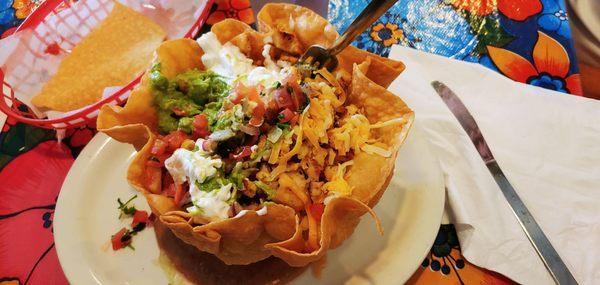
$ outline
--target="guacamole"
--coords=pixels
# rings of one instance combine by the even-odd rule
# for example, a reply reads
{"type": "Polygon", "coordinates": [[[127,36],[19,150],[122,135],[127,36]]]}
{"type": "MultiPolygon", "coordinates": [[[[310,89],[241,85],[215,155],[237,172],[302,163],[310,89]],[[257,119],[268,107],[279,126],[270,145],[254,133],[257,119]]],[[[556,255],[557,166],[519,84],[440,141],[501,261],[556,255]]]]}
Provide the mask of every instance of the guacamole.
{"type": "MultiPolygon", "coordinates": [[[[218,113],[222,106],[222,103],[229,93],[230,87],[220,76],[211,71],[207,71],[191,70],[178,75],[171,79],[166,78],[161,72],[160,63],[156,63],[151,69],[149,74],[154,94],[154,103],[158,110],[158,117],[159,131],[165,135],[176,130],[180,130],[190,134],[193,128],[192,124],[196,115],[205,114],[211,127],[218,124],[218,113]]],[[[220,125],[232,125],[225,122],[220,125]]]]}

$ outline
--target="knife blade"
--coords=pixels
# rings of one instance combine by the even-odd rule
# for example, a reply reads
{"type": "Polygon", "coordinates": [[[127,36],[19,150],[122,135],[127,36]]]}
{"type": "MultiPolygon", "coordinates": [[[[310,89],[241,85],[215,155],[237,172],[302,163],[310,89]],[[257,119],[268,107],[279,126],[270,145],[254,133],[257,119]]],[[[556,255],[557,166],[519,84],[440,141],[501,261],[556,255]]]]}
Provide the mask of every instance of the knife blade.
{"type": "Polygon", "coordinates": [[[435,90],[459,122],[468,135],[509,204],[512,210],[529,240],[556,283],[561,285],[566,284],[578,284],[569,270],[544,233],[528,209],[506,177],[495,159],[482,134],[475,120],[457,95],[443,83],[438,81],[433,81],[431,84],[435,90]]]}

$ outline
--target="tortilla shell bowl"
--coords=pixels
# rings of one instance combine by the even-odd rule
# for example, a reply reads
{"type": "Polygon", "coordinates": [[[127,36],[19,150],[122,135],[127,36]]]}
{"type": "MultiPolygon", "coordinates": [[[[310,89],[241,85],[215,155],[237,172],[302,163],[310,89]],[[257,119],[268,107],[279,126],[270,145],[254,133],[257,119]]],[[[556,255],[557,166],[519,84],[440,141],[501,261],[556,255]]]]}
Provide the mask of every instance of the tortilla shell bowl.
{"type": "MultiPolygon", "coordinates": [[[[354,157],[354,163],[348,174],[348,183],[352,189],[351,195],[334,197],[327,202],[320,222],[318,248],[313,250],[306,245],[299,213],[289,206],[272,202],[265,202],[266,214],[260,216],[255,210],[225,220],[203,224],[196,223],[190,214],[178,208],[173,199],[151,191],[144,186],[145,164],[149,158],[152,145],[158,134],[157,113],[153,104],[153,94],[148,76],[144,76],[140,85],[134,90],[125,106],[103,106],[98,119],[98,129],[119,141],[132,144],[139,150],[128,170],[127,177],[132,186],[144,194],[153,211],[160,219],[178,238],[202,251],[213,254],[227,264],[240,265],[254,263],[272,256],[278,257],[292,266],[304,266],[322,258],[328,250],[337,247],[352,234],[360,219],[367,212],[374,218],[378,231],[384,233],[372,208],[386,189],[393,171],[397,152],[407,136],[413,121],[414,114],[400,98],[385,89],[404,69],[403,63],[380,57],[353,47],[348,47],[338,55],[339,65],[332,73],[342,84],[348,95],[347,101],[362,109],[370,124],[402,117],[407,123],[389,125],[372,131],[375,139],[390,147],[391,154],[388,158],[360,151],[354,157]]],[[[240,51],[259,65],[265,60],[261,54],[265,40],[271,40],[278,53],[297,59],[311,44],[330,46],[338,35],[334,28],[324,19],[309,9],[289,4],[267,4],[258,14],[258,32],[241,22],[229,19],[214,25],[211,30],[222,44],[229,42],[239,47],[240,51]]],[[[156,51],[153,62],[160,62],[163,74],[168,78],[192,69],[204,69],[201,59],[203,51],[195,41],[188,39],[180,39],[163,43],[156,51]]]]}

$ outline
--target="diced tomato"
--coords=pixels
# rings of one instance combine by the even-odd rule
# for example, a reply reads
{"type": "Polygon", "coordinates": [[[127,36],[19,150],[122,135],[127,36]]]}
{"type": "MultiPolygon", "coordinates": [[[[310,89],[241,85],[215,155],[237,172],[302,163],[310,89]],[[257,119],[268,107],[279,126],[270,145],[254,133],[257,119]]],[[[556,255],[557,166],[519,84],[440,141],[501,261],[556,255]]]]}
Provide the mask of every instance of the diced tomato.
{"type": "Polygon", "coordinates": [[[305,98],[304,94],[303,94],[299,84],[298,81],[299,80],[297,75],[292,73],[287,77],[282,80],[285,87],[288,92],[291,96],[291,99],[294,103],[296,110],[304,103],[305,99],[305,98]]]}
{"type": "Polygon", "coordinates": [[[205,114],[200,114],[194,117],[193,125],[194,129],[193,133],[200,137],[204,138],[210,135],[210,131],[208,129],[208,119],[205,114]]]}
{"type": "Polygon", "coordinates": [[[144,211],[136,210],[133,216],[132,225],[131,223],[132,228],[135,228],[138,224],[143,223],[147,223],[148,221],[149,216],[148,212],[144,211]]]}
{"type": "Polygon", "coordinates": [[[238,82],[234,88],[232,96],[230,96],[230,100],[233,104],[237,104],[241,102],[244,98],[248,98],[248,100],[255,101],[260,100],[259,92],[255,86],[245,86],[242,82],[238,82]]]}
{"type": "Polygon", "coordinates": [[[242,84],[244,83],[238,82],[234,87],[231,94],[228,97],[231,102],[231,103],[236,104],[240,103],[245,97],[245,85],[242,84]]]}
{"type": "Polygon", "coordinates": [[[295,113],[289,109],[285,108],[287,109],[285,109],[279,113],[280,117],[280,122],[285,123],[290,122],[295,115],[295,113]]]}
{"type": "Polygon", "coordinates": [[[264,102],[260,99],[259,100],[257,103],[257,105],[252,111],[252,116],[261,118],[264,116],[265,112],[266,111],[264,102]]]}
{"type": "Polygon", "coordinates": [[[238,92],[234,92],[236,93],[232,93],[229,97],[229,101],[230,99],[231,103],[236,104],[240,103],[245,97],[244,94],[238,92]]]}
{"type": "Polygon", "coordinates": [[[244,146],[241,151],[237,154],[231,154],[231,158],[238,161],[250,156],[252,153],[252,151],[250,147],[248,146],[244,146]]]}
{"type": "Polygon", "coordinates": [[[273,110],[277,110],[278,108],[278,107],[277,103],[275,99],[273,99],[268,102],[267,110],[268,109],[273,110]]]}
{"type": "Polygon", "coordinates": [[[319,204],[311,204],[309,207],[311,214],[316,220],[320,221],[324,211],[325,207],[326,206],[322,203],[317,203],[319,204]]]}
{"type": "Polygon", "coordinates": [[[175,187],[174,201],[176,205],[180,205],[180,203],[184,200],[184,196],[186,193],[183,188],[183,185],[174,183],[174,187],[175,187]]]}
{"type": "Polygon", "coordinates": [[[176,107],[175,106],[172,110],[175,115],[182,117],[187,115],[187,112],[184,111],[176,107]]]}
{"type": "Polygon", "coordinates": [[[253,116],[249,121],[249,123],[248,124],[252,126],[259,127],[264,123],[264,117],[255,117],[253,116]]]}
{"type": "Polygon", "coordinates": [[[116,251],[117,250],[124,248],[130,244],[131,242],[131,237],[130,235],[126,235],[127,231],[125,228],[123,228],[120,230],[115,234],[111,236],[112,249],[116,251]]]}
{"type": "Polygon", "coordinates": [[[148,190],[153,193],[160,193],[162,186],[161,180],[162,172],[161,168],[151,167],[146,167],[145,174],[145,185],[148,190]]]}
{"type": "Polygon", "coordinates": [[[204,138],[204,139],[210,136],[211,132],[208,130],[202,130],[200,131],[194,130],[192,134],[192,138],[198,139],[199,138],[204,138]]]}
{"type": "Polygon", "coordinates": [[[259,90],[254,86],[252,86],[247,88],[249,88],[247,95],[245,96],[251,101],[257,102],[262,101],[260,97],[259,90]]]}
{"type": "Polygon", "coordinates": [[[195,116],[192,124],[194,128],[193,133],[200,137],[204,138],[211,134],[208,128],[208,119],[206,115],[204,114],[200,114],[196,116],[195,116]]]}
{"type": "Polygon", "coordinates": [[[294,125],[298,122],[300,115],[298,113],[294,113],[294,115],[290,121],[289,120],[290,124],[294,125]]]}
{"type": "Polygon", "coordinates": [[[164,154],[168,145],[167,143],[162,140],[158,138],[154,141],[151,151],[151,154],[158,156],[164,154]]]}
{"type": "Polygon", "coordinates": [[[274,98],[279,109],[283,109],[287,108],[291,109],[295,109],[296,107],[289,92],[284,88],[279,88],[281,89],[277,89],[274,93],[274,98]]]}
{"type": "Polygon", "coordinates": [[[208,126],[208,119],[206,115],[204,114],[199,114],[194,117],[193,123],[192,123],[195,128],[204,129],[206,129],[208,126]]]}
{"type": "Polygon", "coordinates": [[[163,139],[168,145],[167,149],[168,151],[173,152],[180,147],[183,141],[188,138],[187,134],[186,134],[182,131],[174,131],[163,138],[163,139]]]}

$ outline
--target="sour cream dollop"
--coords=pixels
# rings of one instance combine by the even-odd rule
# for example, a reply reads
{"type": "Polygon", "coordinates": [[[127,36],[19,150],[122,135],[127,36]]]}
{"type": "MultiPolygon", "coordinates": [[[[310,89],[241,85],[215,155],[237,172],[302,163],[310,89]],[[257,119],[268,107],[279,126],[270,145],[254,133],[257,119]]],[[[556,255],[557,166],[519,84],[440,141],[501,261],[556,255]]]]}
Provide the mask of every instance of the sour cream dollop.
{"type": "Polygon", "coordinates": [[[230,81],[229,83],[241,75],[249,73],[253,68],[253,61],[245,56],[238,47],[228,42],[222,45],[214,33],[208,32],[200,37],[197,41],[204,53],[201,58],[202,62],[206,68],[224,77],[230,81]]]}
{"type": "Polygon", "coordinates": [[[216,174],[218,169],[222,167],[223,164],[220,158],[212,158],[211,153],[203,150],[202,145],[205,139],[198,139],[196,142],[196,150],[192,151],[185,149],[177,149],[172,156],[165,160],[165,166],[173,178],[174,182],[178,184],[189,183],[189,190],[190,196],[193,206],[186,208],[193,215],[199,215],[211,221],[218,221],[228,218],[228,211],[230,207],[229,201],[231,197],[232,184],[222,185],[220,188],[209,191],[201,191],[196,183],[202,183],[216,174]]]}
{"type": "Polygon", "coordinates": [[[253,60],[245,56],[238,47],[229,42],[221,44],[214,33],[210,32],[201,36],[197,41],[203,50],[204,54],[201,59],[205,67],[226,78],[230,84],[237,79],[248,85],[261,85],[268,87],[273,85],[284,78],[286,74],[270,57],[270,51],[271,45],[265,44],[262,53],[265,66],[253,66],[253,60]]]}
{"type": "Polygon", "coordinates": [[[207,179],[215,175],[218,168],[222,168],[222,163],[221,159],[211,157],[201,150],[195,151],[190,151],[186,149],[177,149],[172,156],[165,160],[165,166],[173,178],[174,182],[178,184],[182,184],[188,181],[190,185],[196,182],[202,183],[207,179]]]}
{"type": "Polygon", "coordinates": [[[200,215],[212,222],[224,220],[228,218],[228,214],[230,207],[229,201],[231,197],[231,189],[233,184],[230,183],[219,188],[208,192],[200,190],[194,183],[190,187],[190,194],[193,206],[186,208],[192,215],[196,214],[200,215]]]}

